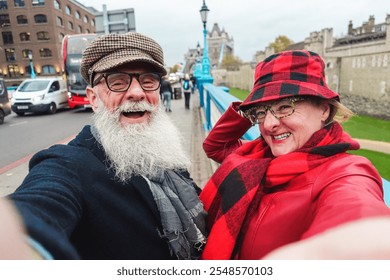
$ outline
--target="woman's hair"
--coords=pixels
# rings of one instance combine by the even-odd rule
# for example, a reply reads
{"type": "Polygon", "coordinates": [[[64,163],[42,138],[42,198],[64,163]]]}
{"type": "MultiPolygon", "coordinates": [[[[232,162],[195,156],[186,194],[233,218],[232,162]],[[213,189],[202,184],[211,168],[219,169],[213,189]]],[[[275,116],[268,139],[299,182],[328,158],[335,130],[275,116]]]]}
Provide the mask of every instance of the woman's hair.
{"type": "Polygon", "coordinates": [[[340,123],[347,121],[350,117],[354,115],[354,113],[348,108],[335,99],[325,99],[317,97],[308,97],[307,99],[313,102],[314,104],[319,105],[322,103],[328,103],[330,106],[330,114],[326,122],[327,123],[329,123],[333,121],[336,121],[340,123]]]}

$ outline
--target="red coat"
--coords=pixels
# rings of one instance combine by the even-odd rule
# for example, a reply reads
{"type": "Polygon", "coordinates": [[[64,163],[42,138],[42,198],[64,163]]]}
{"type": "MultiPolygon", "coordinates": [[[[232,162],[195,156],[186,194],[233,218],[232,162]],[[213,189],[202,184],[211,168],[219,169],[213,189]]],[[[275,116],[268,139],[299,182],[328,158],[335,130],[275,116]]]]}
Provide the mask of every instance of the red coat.
{"type": "MultiPolygon", "coordinates": [[[[390,210],[383,201],[383,192],[381,178],[373,165],[366,158],[345,153],[341,153],[338,157],[293,179],[277,191],[264,195],[256,213],[251,219],[247,230],[244,234],[243,244],[239,255],[239,259],[259,259],[276,248],[311,236],[343,223],[367,217],[386,215],[390,215],[390,210]]],[[[238,140],[250,126],[249,121],[242,117],[238,117],[238,113],[230,107],[218,122],[205,140],[203,146],[205,151],[208,156],[220,162],[233,150],[241,145],[241,140],[238,140]]]]}

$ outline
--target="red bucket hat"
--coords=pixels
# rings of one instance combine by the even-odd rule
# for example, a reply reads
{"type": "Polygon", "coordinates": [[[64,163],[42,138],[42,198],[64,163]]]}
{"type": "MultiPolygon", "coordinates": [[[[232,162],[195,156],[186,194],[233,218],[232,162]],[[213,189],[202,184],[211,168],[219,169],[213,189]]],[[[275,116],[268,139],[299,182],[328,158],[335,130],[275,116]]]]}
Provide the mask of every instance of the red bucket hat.
{"type": "Polygon", "coordinates": [[[249,95],[240,106],[240,110],[245,110],[259,103],[280,99],[287,97],[308,96],[315,96],[327,99],[335,99],[339,100],[339,94],[329,89],[325,80],[324,67],[324,63],[321,57],[316,53],[305,50],[294,50],[281,52],[270,56],[256,66],[254,87],[249,95]]]}

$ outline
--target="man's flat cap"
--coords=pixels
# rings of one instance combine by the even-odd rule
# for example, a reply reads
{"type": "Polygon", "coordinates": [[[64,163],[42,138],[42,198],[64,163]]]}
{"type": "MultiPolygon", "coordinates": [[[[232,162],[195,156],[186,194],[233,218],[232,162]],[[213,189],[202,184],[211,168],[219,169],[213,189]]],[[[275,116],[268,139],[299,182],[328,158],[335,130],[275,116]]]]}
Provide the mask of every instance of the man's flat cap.
{"type": "Polygon", "coordinates": [[[80,70],[81,75],[87,83],[92,84],[95,73],[104,72],[132,62],[144,62],[153,66],[156,70],[156,71],[166,76],[166,70],[164,66],[164,59],[162,47],[154,40],[137,32],[130,32],[123,34],[114,34],[102,35],[95,40],[84,50],[81,63],[80,70]]]}

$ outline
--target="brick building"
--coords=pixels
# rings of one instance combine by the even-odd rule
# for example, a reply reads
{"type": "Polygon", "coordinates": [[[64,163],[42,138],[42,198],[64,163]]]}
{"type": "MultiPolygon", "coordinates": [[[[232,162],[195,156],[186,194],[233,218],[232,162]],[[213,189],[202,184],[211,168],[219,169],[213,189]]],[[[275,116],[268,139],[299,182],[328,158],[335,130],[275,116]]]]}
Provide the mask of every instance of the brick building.
{"type": "Polygon", "coordinates": [[[61,46],[63,37],[68,34],[91,33],[95,33],[95,16],[96,10],[90,7],[86,7],[77,1],[71,0],[0,0],[0,71],[8,85],[15,83],[18,84],[22,79],[30,77],[31,72],[29,54],[32,54],[32,60],[35,72],[38,76],[41,75],[47,76],[60,75],[63,73],[61,54],[61,46]]]}

